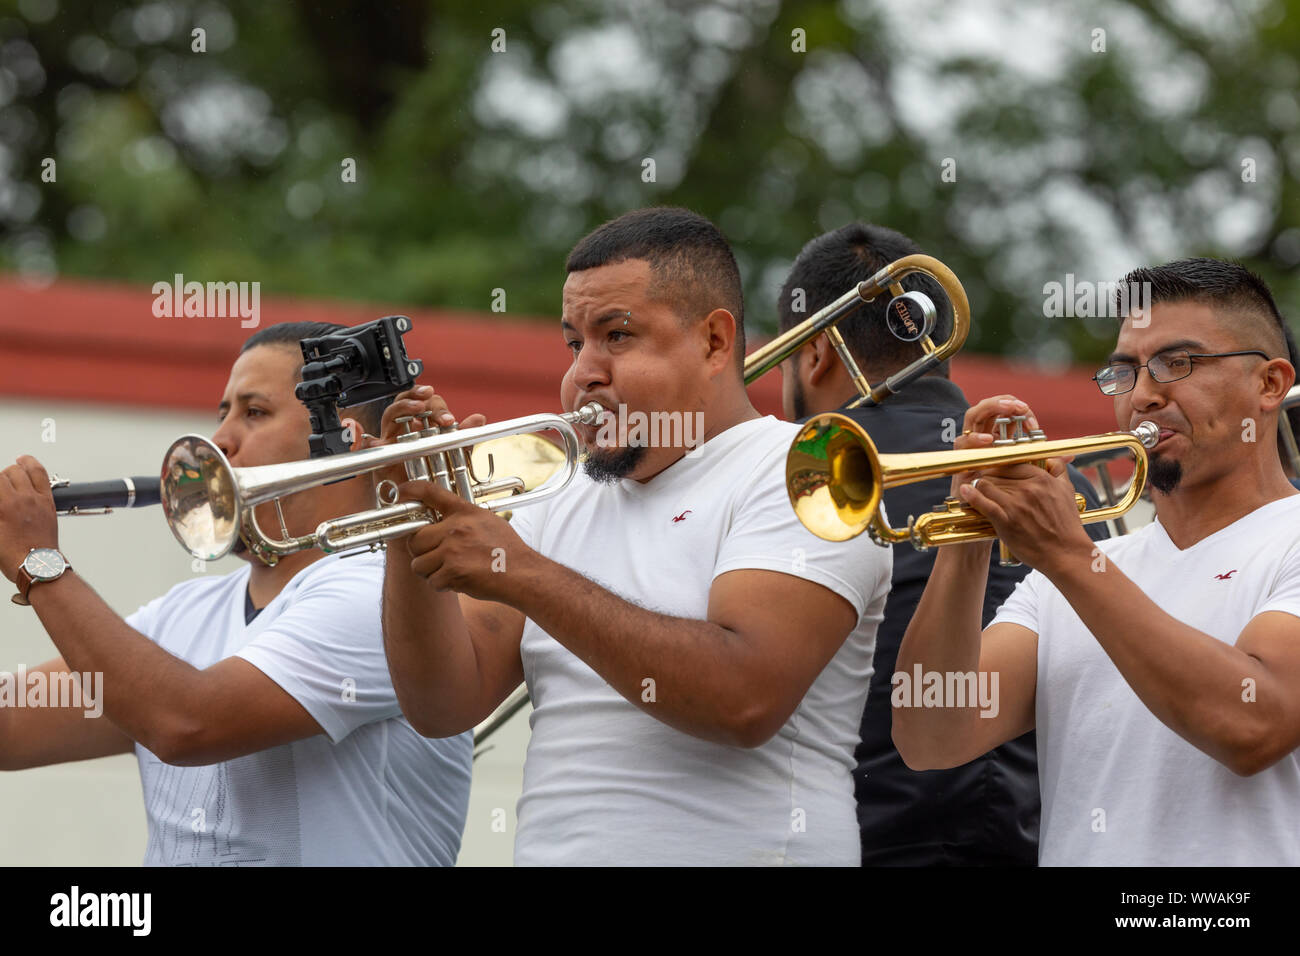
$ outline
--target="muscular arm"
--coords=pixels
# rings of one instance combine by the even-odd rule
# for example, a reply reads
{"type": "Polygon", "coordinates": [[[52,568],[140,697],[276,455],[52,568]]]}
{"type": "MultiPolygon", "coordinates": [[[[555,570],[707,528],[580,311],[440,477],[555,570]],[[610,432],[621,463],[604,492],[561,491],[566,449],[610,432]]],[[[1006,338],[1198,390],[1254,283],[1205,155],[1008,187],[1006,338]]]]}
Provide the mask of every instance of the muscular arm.
{"type": "Polygon", "coordinates": [[[507,587],[517,608],[438,590],[410,569],[409,552],[390,545],[385,591],[384,625],[391,672],[404,713],[423,735],[445,736],[468,729],[486,717],[523,678],[518,646],[526,616],[596,671],[630,702],[678,730],[721,743],[751,747],[761,745],[779,730],[857,622],[857,614],[848,601],[820,585],[789,575],[766,571],[734,571],[720,576],[712,586],[706,621],[659,614],[624,601],[578,573],[532,552],[529,559],[511,558],[507,587]],[[799,608],[798,621],[772,613],[772,608],[799,608]]]}
{"type": "Polygon", "coordinates": [[[434,590],[446,589],[490,602],[508,603],[517,616],[479,611],[477,620],[454,616],[450,596],[430,595],[404,576],[395,551],[390,551],[385,622],[393,677],[405,712],[422,733],[463,731],[503,699],[521,675],[518,644],[526,616],[594,670],[631,703],[674,728],[708,740],[746,747],[760,746],[780,728],[856,624],[857,612],[850,602],[822,585],[789,574],[742,569],[721,574],[712,584],[706,620],[671,617],[629,603],[577,573],[527,547],[507,523],[425,480],[401,485],[402,492],[444,516],[407,539],[410,571],[434,590]],[[492,554],[499,554],[503,571],[492,570],[492,554]],[[797,617],[773,610],[798,608],[797,617]],[[483,624],[496,621],[495,634],[483,624]]]}
{"type": "MultiPolygon", "coordinates": [[[[10,771],[127,753],[133,750],[133,741],[104,716],[90,717],[85,714],[95,710],[87,698],[83,706],[24,708],[0,707],[0,770],[10,771]]],[[[44,673],[51,682],[69,673],[69,668],[61,657],[27,670],[27,674],[44,673]]],[[[82,688],[86,696],[95,688],[82,688]]]]}
{"type": "Polygon", "coordinates": [[[525,615],[510,607],[432,588],[425,579],[411,571],[411,555],[404,538],[387,543],[382,615],[385,647],[392,681],[401,709],[416,730],[428,737],[447,737],[466,731],[481,722],[524,680],[520,648],[525,615]]]}
{"type": "Polygon", "coordinates": [[[1159,608],[1116,566],[1108,563],[1104,572],[1094,571],[1092,554],[1077,546],[1046,572],[1143,703],[1158,719],[1193,745],[1240,775],[1251,775],[1268,768],[1300,746],[1300,619],[1283,611],[1266,612],[1251,619],[1233,646],[1180,622],[1159,608]]]}
{"type": "Polygon", "coordinates": [[[32,588],[30,602],[71,671],[102,673],[104,715],[127,737],[138,742],[168,764],[201,765],[229,759],[321,733],[321,727],[295,699],[253,665],[239,658],[227,658],[202,671],[169,653],[126,624],[81,578],[71,571],[58,580],[32,588]]]}
{"type": "Polygon", "coordinates": [[[983,716],[976,700],[966,707],[894,707],[892,713],[892,738],[905,763],[913,770],[942,769],[961,765],[1034,728],[1035,716],[1037,634],[1021,626],[1007,623],[992,625],[981,633],[980,620],[989,567],[990,543],[939,548],[933,573],[900,646],[896,670],[909,675],[918,664],[923,672],[957,673],[980,672],[997,675],[997,715],[983,716]]]}
{"type": "Polygon", "coordinates": [[[539,556],[530,565],[520,589],[520,610],[599,674],[626,699],[660,721],[693,736],[733,746],[756,747],[770,739],[790,717],[809,688],[857,623],[857,613],[848,601],[823,586],[794,576],[763,570],[734,570],[716,578],[710,591],[706,621],[667,616],[630,604],[574,571],[539,556]],[[773,610],[798,608],[797,615],[773,610]]]}

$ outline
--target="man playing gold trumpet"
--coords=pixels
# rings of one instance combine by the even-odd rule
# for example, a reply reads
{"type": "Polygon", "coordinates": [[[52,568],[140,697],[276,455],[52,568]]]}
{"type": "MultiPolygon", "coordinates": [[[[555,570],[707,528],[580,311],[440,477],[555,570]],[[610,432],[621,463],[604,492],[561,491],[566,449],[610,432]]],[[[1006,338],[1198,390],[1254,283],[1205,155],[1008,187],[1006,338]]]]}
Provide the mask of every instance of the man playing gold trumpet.
{"type": "MultiPolygon", "coordinates": [[[[864,865],[1032,865],[1036,864],[1039,802],[1033,733],[1016,738],[959,768],[922,774],[907,769],[890,739],[891,695],[897,650],[935,563],[935,550],[922,552],[905,543],[895,545],[891,591],[877,636],[871,689],[862,718],[854,773],[864,865]]],[[[835,410],[860,422],[882,454],[949,449],[968,403],[960,388],[949,379],[946,362],[880,404],[856,409],[846,407],[858,396],[850,375],[824,335],[806,344],[782,365],[785,416],[797,420],[835,410]]],[[[796,259],[777,299],[780,328],[784,332],[891,262],[922,251],[905,235],[876,225],[852,223],[811,240],[796,259]]],[[[837,323],[851,354],[871,381],[885,380],[919,358],[921,345],[896,339],[887,326],[887,297],[880,296],[837,323]]],[[[937,478],[889,490],[883,497],[889,514],[898,520],[927,510],[945,496],[949,480],[937,478]]],[[[1030,569],[1003,566],[993,559],[981,613],[986,622],[1030,569]]],[[[930,295],[938,308],[936,336],[945,339],[953,320],[951,306],[927,278],[920,276],[907,280],[907,287],[930,295]]],[[[1076,487],[1093,506],[1097,498],[1086,478],[1076,472],[1071,476],[1076,487]]],[[[1088,525],[1090,537],[1106,537],[1105,524],[1088,525]]]]}
{"type": "MultiPolygon", "coordinates": [[[[237,547],[249,566],[227,575],[194,577],[122,619],[63,561],[48,475],[36,459],[24,456],[0,474],[0,570],[19,587],[14,603],[30,604],[62,656],[37,668],[51,682],[100,673],[102,717],[86,716],[79,707],[0,707],[0,770],[16,770],[135,751],[141,773],[149,833],[144,862],[154,865],[450,865],[455,863],[468,804],[471,751],[470,737],[427,741],[402,718],[388,676],[377,615],[383,563],[373,555],[348,559],[308,549],[268,564],[237,547]]],[[[246,341],[221,398],[214,442],[236,466],[298,460],[308,455],[309,414],[293,393],[303,363],[298,340],[343,328],[317,322],[269,326],[246,341]]],[[[285,522],[295,534],[371,502],[370,482],[363,478],[310,490],[284,501],[285,522]]],[[[355,413],[360,423],[377,429],[379,409],[370,406],[355,413]]]]}
{"type": "MultiPolygon", "coordinates": [[[[442,513],[441,521],[389,545],[383,625],[392,675],[404,711],[418,730],[433,735],[458,733],[482,721],[524,679],[535,702],[514,853],[517,864],[858,864],[859,854],[850,771],[876,631],[888,589],[890,554],[865,542],[846,546],[822,542],[801,528],[788,506],[780,467],[796,426],[757,415],[742,382],[743,320],[739,275],[730,248],[711,222],[682,209],[645,209],[607,223],[582,240],[568,258],[561,330],[573,360],[559,388],[564,409],[596,401],[615,414],[702,415],[703,443],[697,448],[637,443],[607,422],[578,429],[589,452],[584,473],[555,498],[516,513],[510,525],[427,481],[407,482],[401,493],[442,513]]],[[[384,417],[386,438],[406,400],[384,417]]],[[[426,407],[442,413],[442,400],[430,395],[426,407]]]]}
{"type": "MultiPolygon", "coordinates": [[[[1300,786],[1300,499],[1283,474],[1276,443],[1279,408],[1296,375],[1288,356],[1281,317],[1264,282],[1237,265],[1197,258],[1131,273],[1124,283],[1150,283],[1152,310],[1130,312],[1121,323],[1116,349],[1096,379],[1124,431],[1148,420],[1160,428],[1148,471],[1158,520],[1135,533],[1095,544],[1085,534],[1059,459],[1046,470],[1023,464],[953,479],[954,492],[983,514],[1019,557],[1035,568],[981,634],[979,621],[989,544],[944,546],[898,655],[899,670],[998,675],[1001,697],[996,717],[953,706],[896,708],[892,735],[909,767],[924,769],[958,766],[1031,729],[1037,728],[1042,804],[1040,863],[1047,865],[1300,865],[1300,833],[1293,822],[1300,786]]],[[[994,416],[1005,413],[1008,395],[984,400],[968,411],[959,448],[987,447],[994,416]]]]}

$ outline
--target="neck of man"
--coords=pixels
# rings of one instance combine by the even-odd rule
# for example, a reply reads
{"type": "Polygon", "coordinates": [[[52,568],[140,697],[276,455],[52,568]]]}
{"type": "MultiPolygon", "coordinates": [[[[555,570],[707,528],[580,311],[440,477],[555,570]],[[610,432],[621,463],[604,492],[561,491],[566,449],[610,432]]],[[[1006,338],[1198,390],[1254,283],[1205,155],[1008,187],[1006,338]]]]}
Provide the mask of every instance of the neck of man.
{"type": "Polygon", "coordinates": [[[272,601],[296,574],[311,564],[325,557],[325,553],[314,548],[281,557],[274,566],[268,566],[254,555],[250,557],[251,568],[248,589],[254,607],[260,610],[272,601]]]}
{"type": "MultiPolygon", "coordinates": [[[[291,509],[292,497],[286,505],[286,521],[292,534],[301,535],[313,530],[322,522],[376,507],[368,480],[364,475],[301,493],[305,496],[311,496],[311,500],[300,505],[311,509],[306,515],[291,509]]],[[[260,609],[270,603],[299,572],[327,555],[316,547],[280,557],[274,566],[269,566],[255,555],[247,554],[251,567],[248,589],[254,606],[260,609]]],[[[273,538],[280,528],[278,521],[261,521],[261,525],[273,538]]]]}
{"type": "MultiPolygon", "coordinates": [[[[813,395],[810,389],[806,396],[809,415],[838,410],[861,397],[848,372],[837,359],[836,367],[829,377],[830,381],[813,395]]],[[[859,363],[863,376],[872,388],[901,369],[885,370],[866,367],[859,363]]]]}
{"type": "MultiPolygon", "coordinates": [[[[703,433],[695,437],[696,447],[704,444],[728,429],[743,422],[762,417],[751,403],[742,385],[735,389],[730,389],[705,404],[698,410],[702,413],[703,433]]],[[[654,470],[649,473],[632,475],[633,479],[641,483],[646,483],[684,457],[692,448],[675,448],[671,456],[666,456],[649,466],[654,470]]],[[[695,412],[683,412],[683,415],[693,415],[695,412]]]]}
{"type": "Polygon", "coordinates": [[[1239,520],[1262,506],[1285,497],[1300,494],[1287,480],[1277,457],[1276,448],[1270,443],[1249,459],[1207,480],[1191,483],[1185,474],[1180,484],[1168,494],[1152,488],[1152,498],[1159,520],[1172,541],[1180,550],[1184,550],[1239,520]]]}

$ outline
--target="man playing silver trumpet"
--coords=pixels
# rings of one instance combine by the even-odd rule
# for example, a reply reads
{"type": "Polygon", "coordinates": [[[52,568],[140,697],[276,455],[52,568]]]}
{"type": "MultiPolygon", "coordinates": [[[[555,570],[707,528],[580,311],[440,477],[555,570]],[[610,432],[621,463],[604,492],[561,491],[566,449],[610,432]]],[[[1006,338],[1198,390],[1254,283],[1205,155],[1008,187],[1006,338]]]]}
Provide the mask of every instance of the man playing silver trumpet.
{"type": "MultiPolygon", "coordinates": [[[[442,514],[439,522],[388,544],[383,619],[390,669],[402,708],[417,730],[429,735],[457,734],[481,722],[524,680],[535,703],[514,852],[517,864],[858,864],[859,852],[850,773],[874,642],[889,583],[890,553],[866,543],[846,546],[823,542],[803,530],[787,505],[780,464],[796,426],[758,415],[747,399],[742,378],[743,319],[739,276],[729,246],[711,223],[682,209],[646,209],[614,219],[581,241],[569,257],[561,330],[573,360],[559,388],[566,410],[597,400],[622,424],[625,414],[702,415],[703,443],[696,449],[639,443],[604,423],[578,427],[588,453],[583,474],[550,500],[517,511],[509,524],[427,480],[405,482],[400,494],[442,514]]],[[[407,394],[385,415],[384,440],[395,439],[394,419],[419,407],[442,416],[446,405],[434,394],[407,394]]]]}
{"type": "MultiPolygon", "coordinates": [[[[1300,865],[1300,833],[1293,819],[1300,792],[1300,496],[1284,476],[1277,447],[1278,412],[1295,378],[1280,315],[1264,282],[1236,265],[1198,258],[1132,272],[1125,281],[1151,284],[1151,313],[1130,312],[1121,323],[1116,349],[1095,381],[1112,398],[1121,430],[1149,420],[1160,428],[1148,466],[1158,520],[1133,534],[1096,543],[1085,535],[1059,458],[1045,469],[1023,464],[955,477],[952,490],[986,518],[1020,559],[1035,568],[981,634],[978,620],[990,545],[983,543],[945,546],[899,651],[898,671],[997,674],[1002,697],[995,716],[955,706],[895,708],[892,736],[907,764],[917,770],[957,766],[1031,729],[1037,729],[1042,800],[1041,865],[1300,865]]],[[[982,448],[1010,396],[986,399],[969,410],[957,448],[982,448]]]]}

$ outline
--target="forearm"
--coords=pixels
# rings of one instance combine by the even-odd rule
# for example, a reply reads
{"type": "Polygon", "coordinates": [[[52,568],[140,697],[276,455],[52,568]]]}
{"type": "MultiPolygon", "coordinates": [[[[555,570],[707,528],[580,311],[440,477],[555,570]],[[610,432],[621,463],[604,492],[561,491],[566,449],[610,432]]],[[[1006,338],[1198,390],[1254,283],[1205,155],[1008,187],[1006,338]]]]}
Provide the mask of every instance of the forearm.
{"type": "Polygon", "coordinates": [[[54,690],[69,672],[62,659],[26,670],[28,681],[38,671],[46,675],[47,696],[42,707],[24,707],[0,706],[0,771],[14,771],[60,763],[91,759],[131,751],[133,742],[105,717],[88,695],[93,688],[88,688],[80,697],[56,695],[54,690]]]}
{"type": "Polygon", "coordinates": [[[1202,751],[1240,774],[1257,771],[1261,744],[1282,718],[1277,702],[1285,688],[1272,689],[1274,679],[1258,658],[1181,622],[1163,611],[1124,572],[1109,562],[1097,571],[1092,554],[1078,547],[1056,562],[1048,575],[1146,707],[1164,724],[1202,751]],[[1247,687],[1255,688],[1256,693],[1247,695],[1247,687]]]}
{"type": "MultiPolygon", "coordinates": [[[[940,547],[928,582],[901,643],[894,671],[911,676],[918,665],[922,672],[965,673],[977,671],[980,661],[983,602],[987,586],[991,542],[940,547]]],[[[962,752],[962,741],[981,719],[974,701],[970,707],[893,707],[892,726],[893,739],[910,764],[951,765],[954,754],[962,752]]]]}
{"type": "Polygon", "coordinates": [[[382,625],[390,675],[401,709],[416,729],[427,736],[442,736],[463,731],[485,717],[483,678],[469,630],[460,609],[458,595],[451,591],[439,592],[410,570],[411,556],[404,539],[388,542],[383,592],[382,625]]]}
{"type": "Polygon", "coordinates": [[[103,714],[126,735],[157,754],[169,753],[173,741],[188,738],[201,720],[203,703],[200,671],[162,649],[128,625],[73,571],[58,580],[33,587],[29,597],[33,607],[71,672],[98,675],[103,714]]]}
{"type": "Polygon", "coordinates": [[[651,611],[621,599],[575,571],[537,555],[519,583],[516,607],[607,681],[625,699],[665,724],[696,737],[735,746],[756,746],[776,731],[765,725],[769,710],[764,707],[762,667],[741,635],[710,621],[674,617],[651,611]]]}

